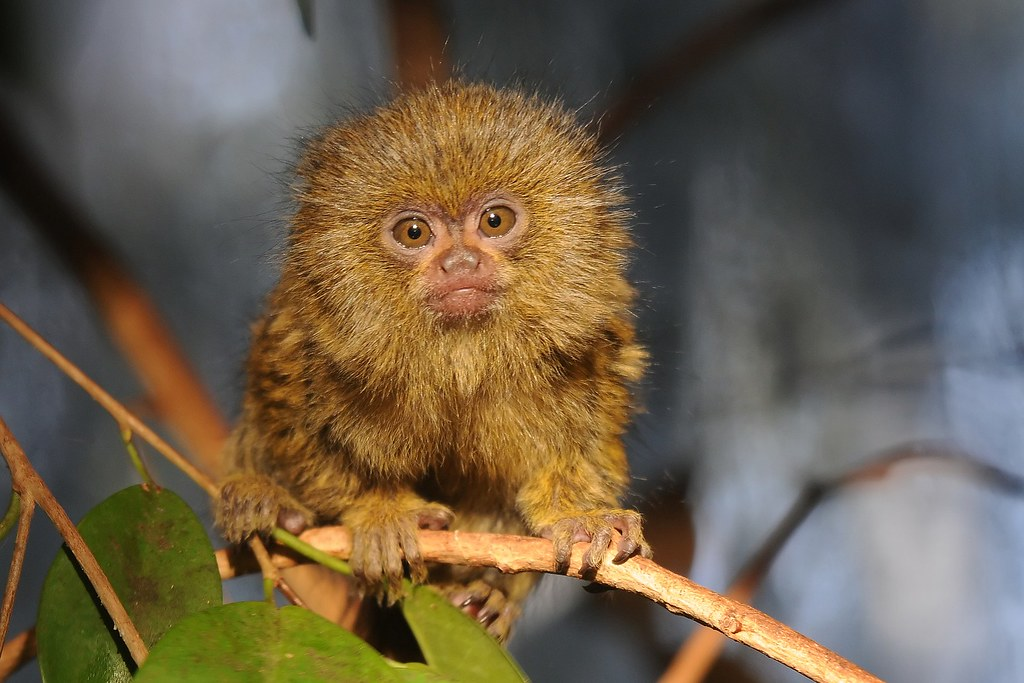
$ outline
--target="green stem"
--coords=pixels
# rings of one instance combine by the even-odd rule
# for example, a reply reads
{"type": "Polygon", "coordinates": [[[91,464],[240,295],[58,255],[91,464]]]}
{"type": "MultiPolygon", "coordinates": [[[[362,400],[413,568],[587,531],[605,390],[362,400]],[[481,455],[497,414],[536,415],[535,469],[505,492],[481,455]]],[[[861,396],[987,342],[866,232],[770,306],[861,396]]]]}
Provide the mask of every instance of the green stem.
{"type": "Polygon", "coordinates": [[[4,539],[18,521],[20,515],[21,505],[21,498],[17,491],[12,490],[10,499],[7,510],[0,522],[0,539],[4,539]]]}
{"type": "Polygon", "coordinates": [[[120,427],[120,432],[122,440],[134,466],[139,473],[145,484],[151,487],[156,487],[155,482],[142,459],[140,454],[133,441],[133,434],[130,428],[122,424],[120,427]]]}
{"type": "Polygon", "coordinates": [[[352,571],[348,563],[324,552],[302,541],[292,534],[279,528],[275,528],[272,533],[272,538],[279,543],[299,553],[305,557],[344,575],[352,576],[352,571]]]}

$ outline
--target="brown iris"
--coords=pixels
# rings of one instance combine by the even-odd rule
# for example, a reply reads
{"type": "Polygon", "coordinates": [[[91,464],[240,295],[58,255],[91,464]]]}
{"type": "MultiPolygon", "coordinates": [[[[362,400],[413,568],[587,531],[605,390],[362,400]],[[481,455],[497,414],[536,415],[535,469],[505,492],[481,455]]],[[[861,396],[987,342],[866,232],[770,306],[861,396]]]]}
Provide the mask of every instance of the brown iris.
{"type": "Polygon", "coordinates": [[[411,217],[400,220],[395,226],[392,233],[395,241],[405,248],[416,249],[425,246],[430,240],[432,233],[428,224],[424,219],[416,217],[411,217]]]}
{"type": "Polygon", "coordinates": [[[516,214],[512,209],[506,206],[495,206],[485,209],[482,213],[478,226],[480,231],[485,235],[491,237],[500,237],[508,233],[514,226],[516,222],[516,214]]]}

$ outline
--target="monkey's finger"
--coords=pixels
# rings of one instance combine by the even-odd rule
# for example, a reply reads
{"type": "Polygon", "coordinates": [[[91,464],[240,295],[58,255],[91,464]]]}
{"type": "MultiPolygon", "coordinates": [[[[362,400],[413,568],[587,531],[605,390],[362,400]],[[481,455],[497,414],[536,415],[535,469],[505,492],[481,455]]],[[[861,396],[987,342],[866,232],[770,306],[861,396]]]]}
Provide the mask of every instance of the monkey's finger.
{"type": "Polygon", "coordinates": [[[638,534],[642,526],[642,517],[638,512],[630,510],[617,510],[605,517],[608,523],[625,535],[631,535],[638,534]]]}
{"type": "Polygon", "coordinates": [[[488,629],[496,621],[500,615],[502,611],[490,608],[486,606],[481,608],[477,616],[477,621],[483,626],[488,629]]]}
{"type": "Polygon", "coordinates": [[[299,535],[306,529],[308,522],[305,516],[300,511],[289,508],[282,508],[277,515],[277,525],[286,531],[294,535],[299,535]]]}
{"type": "Polygon", "coordinates": [[[454,519],[454,515],[452,511],[445,507],[439,506],[431,506],[417,511],[417,523],[420,529],[440,530],[446,529],[454,519]]]}
{"type": "Polygon", "coordinates": [[[403,554],[398,535],[399,532],[392,531],[391,533],[382,534],[380,544],[380,555],[381,573],[379,578],[382,580],[387,591],[388,603],[393,604],[400,595],[401,587],[401,581],[404,575],[403,554]]]}
{"type": "Polygon", "coordinates": [[[398,541],[401,550],[410,571],[410,577],[414,583],[422,583],[426,578],[427,572],[419,547],[418,540],[414,528],[410,525],[404,525],[399,529],[398,541]]]}
{"type": "Polygon", "coordinates": [[[594,534],[589,547],[583,557],[582,564],[582,573],[585,575],[595,572],[603,562],[611,541],[612,528],[606,526],[598,529],[594,534]]]}
{"type": "Polygon", "coordinates": [[[560,534],[552,539],[554,544],[555,564],[556,571],[560,573],[567,573],[569,566],[569,561],[571,553],[571,537],[567,534],[560,534]]]}
{"type": "Polygon", "coordinates": [[[476,581],[472,585],[473,596],[463,603],[463,610],[475,617],[477,621],[485,627],[489,627],[499,616],[506,603],[505,594],[482,581],[476,581]]]}
{"type": "Polygon", "coordinates": [[[560,573],[564,573],[568,571],[571,548],[574,543],[580,541],[590,540],[590,536],[582,526],[579,520],[574,518],[560,520],[551,526],[542,527],[539,531],[539,535],[549,539],[553,542],[555,559],[555,570],[560,573]]]}
{"type": "Polygon", "coordinates": [[[622,534],[618,547],[618,551],[613,561],[619,565],[638,552],[645,557],[650,557],[651,551],[642,534],[642,518],[638,513],[631,511],[624,511],[611,522],[622,534]]]}
{"type": "Polygon", "coordinates": [[[504,592],[499,589],[491,586],[485,603],[478,614],[478,621],[489,630],[496,620],[509,610],[508,600],[504,592]]]}
{"type": "Polygon", "coordinates": [[[378,583],[381,572],[379,551],[375,546],[373,535],[354,531],[353,538],[353,549],[349,562],[354,574],[365,585],[378,583]]]}
{"type": "Polygon", "coordinates": [[[584,585],[583,588],[586,592],[593,594],[597,594],[609,592],[615,590],[614,587],[599,583],[595,581],[589,583],[584,585]]]}

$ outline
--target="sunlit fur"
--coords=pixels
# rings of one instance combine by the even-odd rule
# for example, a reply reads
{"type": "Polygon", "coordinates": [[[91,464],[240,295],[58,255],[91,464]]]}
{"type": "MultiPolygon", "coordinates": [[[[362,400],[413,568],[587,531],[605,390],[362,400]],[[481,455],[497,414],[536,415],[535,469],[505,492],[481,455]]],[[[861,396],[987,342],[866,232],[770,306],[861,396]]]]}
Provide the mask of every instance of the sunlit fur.
{"type": "MultiPolygon", "coordinates": [[[[329,129],[311,144],[298,169],[298,203],[280,284],[271,294],[265,318],[256,326],[243,414],[227,453],[237,488],[218,507],[218,522],[231,540],[273,525],[278,507],[291,506],[308,513],[318,522],[369,526],[432,500],[454,511],[453,528],[533,533],[581,512],[615,509],[628,479],[621,438],[631,411],[628,385],[641,377],[646,355],[635,341],[630,308],[635,294],[623,276],[630,242],[619,178],[605,166],[595,141],[562,109],[521,93],[455,83],[404,96],[372,114],[329,129]],[[504,292],[487,314],[452,322],[426,306],[422,269],[397,260],[382,239],[390,215],[409,206],[437,206],[455,217],[471,199],[499,190],[517,197],[529,215],[529,226],[496,266],[504,292]],[[257,494],[258,486],[272,481],[283,488],[257,494]]],[[[501,585],[515,604],[527,593],[530,579],[501,585]]],[[[481,574],[462,571],[454,580],[466,582],[481,574]]]]}

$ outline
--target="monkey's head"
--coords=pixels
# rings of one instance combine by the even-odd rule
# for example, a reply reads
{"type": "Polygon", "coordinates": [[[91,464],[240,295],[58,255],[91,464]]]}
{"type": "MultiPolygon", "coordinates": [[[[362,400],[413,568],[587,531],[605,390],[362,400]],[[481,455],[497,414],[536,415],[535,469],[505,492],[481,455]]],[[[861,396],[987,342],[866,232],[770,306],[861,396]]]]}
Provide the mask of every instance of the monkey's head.
{"type": "Polygon", "coordinates": [[[632,290],[623,277],[629,240],[619,178],[605,166],[595,139],[563,109],[515,91],[502,91],[483,85],[446,84],[403,96],[373,113],[327,130],[309,149],[298,170],[302,182],[285,273],[291,291],[334,319],[339,331],[399,329],[427,338],[445,331],[491,328],[541,336],[552,343],[581,342],[631,303],[632,290]]]}

